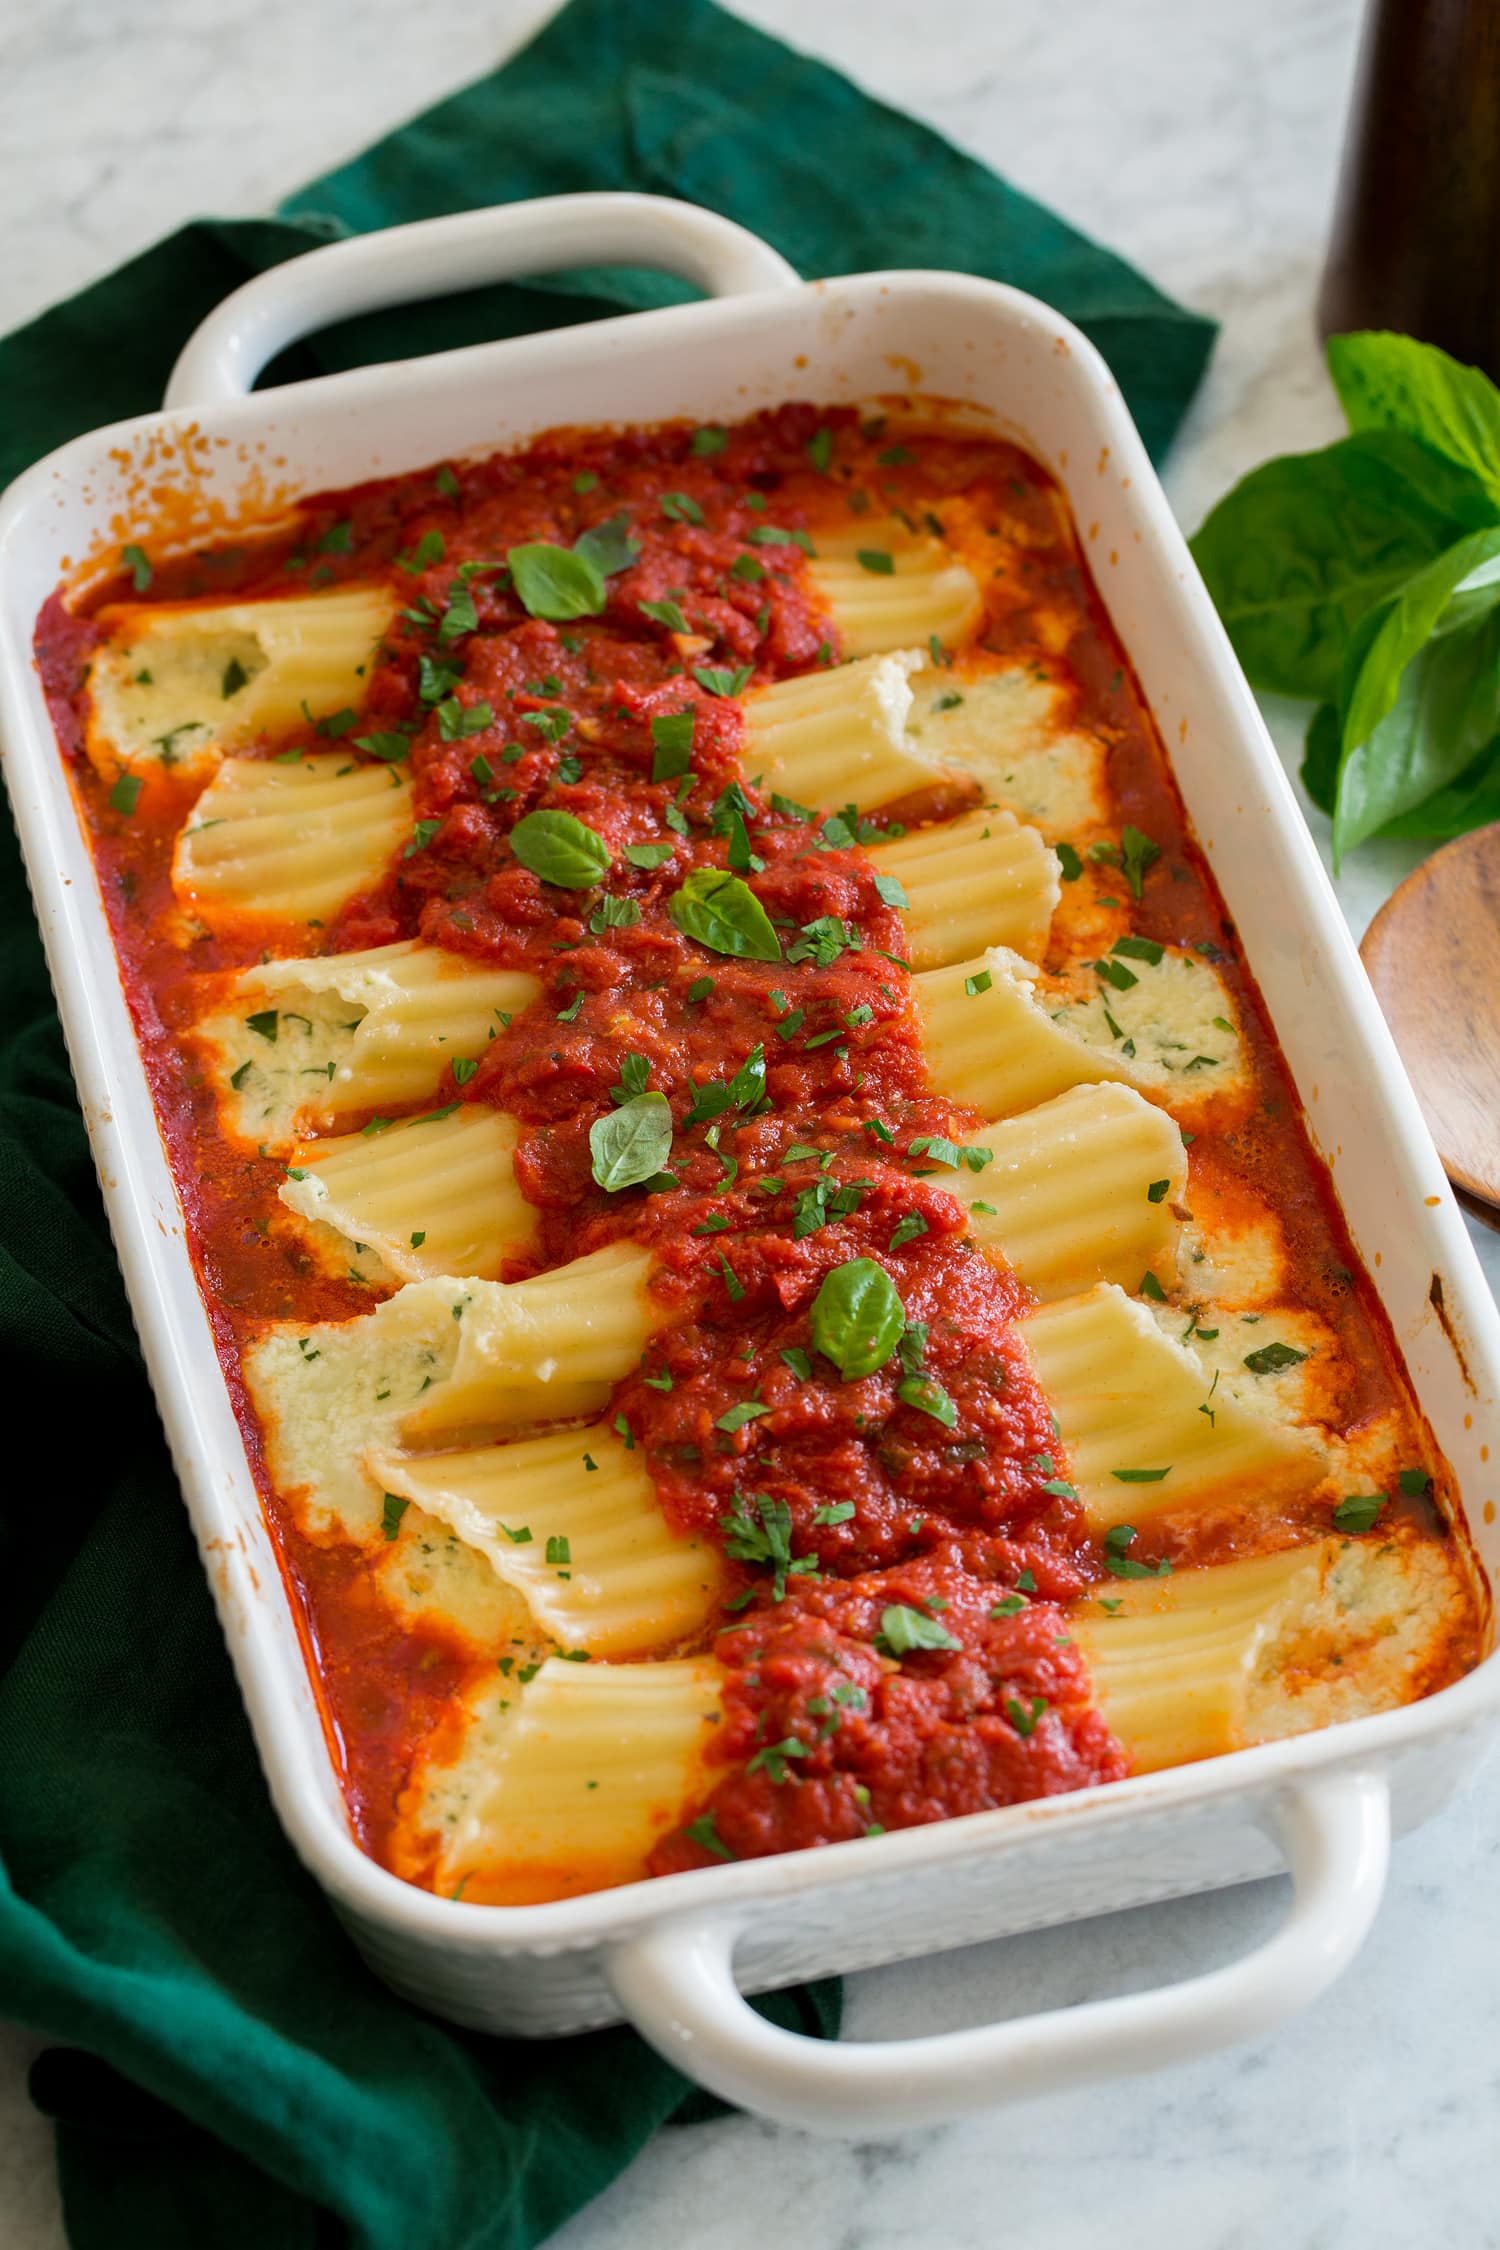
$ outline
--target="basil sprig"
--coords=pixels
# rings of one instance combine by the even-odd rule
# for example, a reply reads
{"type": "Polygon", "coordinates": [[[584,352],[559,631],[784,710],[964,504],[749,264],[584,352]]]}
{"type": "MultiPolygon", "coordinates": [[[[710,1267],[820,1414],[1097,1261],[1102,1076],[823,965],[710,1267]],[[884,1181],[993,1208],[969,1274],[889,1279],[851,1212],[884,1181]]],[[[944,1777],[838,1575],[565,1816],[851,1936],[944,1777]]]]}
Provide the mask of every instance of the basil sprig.
{"type": "Polygon", "coordinates": [[[606,605],[606,578],[629,567],[640,552],[639,543],[628,535],[623,513],[583,533],[571,549],[545,542],[530,542],[510,548],[506,557],[516,595],[530,615],[556,623],[600,613],[606,605]]]}
{"type": "Polygon", "coordinates": [[[1212,511],[1191,544],[1252,685],[1265,691],[1315,699],[1301,775],[1314,802],[1332,816],[1334,861],[1373,835],[1446,838],[1500,816],[1500,390],[1482,373],[1406,336],[1367,332],[1330,339],[1329,364],[1352,434],[1317,453],[1281,457],[1252,472],[1212,511]]]}
{"type": "Polygon", "coordinates": [[[569,889],[585,889],[600,882],[613,864],[608,847],[595,831],[565,811],[541,809],[525,815],[510,832],[510,843],[519,862],[544,881],[569,889]]]}
{"type": "Polygon", "coordinates": [[[760,901],[740,877],[710,867],[695,869],[668,902],[668,911],[676,927],[686,936],[720,954],[776,962],[782,958],[779,939],[760,901]]]}
{"type": "Polygon", "coordinates": [[[593,1177],[599,1186],[612,1193],[644,1183],[662,1171],[670,1155],[673,1133],[671,1110],[664,1094],[647,1091],[597,1119],[589,1130],[593,1177]]]}
{"type": "Polygon", "coordinates": [[[812,1307],[810,1337],[815,1348],[833,1362],[846,1382],[868,1376],[884,1365],[899,1344],[906,1325],[903,1303],[889,1275],[873,1259],[857,1258],[838,1266],[825,1276],[812,1307]]]}

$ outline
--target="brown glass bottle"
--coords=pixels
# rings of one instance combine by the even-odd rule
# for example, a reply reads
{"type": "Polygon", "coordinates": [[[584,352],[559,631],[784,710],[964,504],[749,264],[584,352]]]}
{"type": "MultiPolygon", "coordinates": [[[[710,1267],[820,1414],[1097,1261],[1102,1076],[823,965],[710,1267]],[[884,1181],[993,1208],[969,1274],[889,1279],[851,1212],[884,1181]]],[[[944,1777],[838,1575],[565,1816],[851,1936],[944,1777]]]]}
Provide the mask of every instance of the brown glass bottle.
{"type": "Polygon", "coordinates": [[[1429,341],[1500,378],[1500,0],[1370,0],[1356,76],[1331,244],[1317,312],[1323,336],[1358,328],[1394,329],[1429,341]]]}

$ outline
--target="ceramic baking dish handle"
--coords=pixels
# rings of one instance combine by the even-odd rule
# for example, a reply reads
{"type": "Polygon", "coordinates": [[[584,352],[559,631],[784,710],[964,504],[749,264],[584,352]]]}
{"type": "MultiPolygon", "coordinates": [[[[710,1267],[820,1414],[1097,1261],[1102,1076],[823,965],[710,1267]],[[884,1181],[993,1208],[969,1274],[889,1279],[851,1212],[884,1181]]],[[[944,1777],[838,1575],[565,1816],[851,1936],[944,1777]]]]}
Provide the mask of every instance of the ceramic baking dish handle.
{"type": "Polygon", "coordinates": [[[489,207],[357,236],[291,259],[235,290],[195,331],[174,367],[165,398],[167,409],[210,407],[245,395],[274,355],[304,336],[351,316],[403,302],[450,294],[518,277],[573,267],[636,266],[669,271],[717,297],[798,285],[796,271],[761,239],[720,215],[682,201],[623,191],[551,197],[489,207]]]}
{"type": "Polygon", "coordinates": [[[870,2136],[940,2122],[967,2111],[1159,2067],[1263,2033],[1308,2003],[1346,1967],[1366,1936],[1380,1903],[1389,1859],[1390,1817],[1387,1784],[1377,1773],[1319,1775],[1290,1787],[1268,1814],[1294,1881],[1289,1916],[1268,1943],[1234,1964],[1167,1987],[1078,2005],[1027,2018],[911,2040],[833,2044],[779,2029],[752,2010],[734,1983],[731,1957],[739,1925],[729,1917],[670,1923],[621,1945],[610,1959],[609,1978],[624,2011],[655,2048],[689,2076],[743,2109],[812,2131],[870,2136]]]}

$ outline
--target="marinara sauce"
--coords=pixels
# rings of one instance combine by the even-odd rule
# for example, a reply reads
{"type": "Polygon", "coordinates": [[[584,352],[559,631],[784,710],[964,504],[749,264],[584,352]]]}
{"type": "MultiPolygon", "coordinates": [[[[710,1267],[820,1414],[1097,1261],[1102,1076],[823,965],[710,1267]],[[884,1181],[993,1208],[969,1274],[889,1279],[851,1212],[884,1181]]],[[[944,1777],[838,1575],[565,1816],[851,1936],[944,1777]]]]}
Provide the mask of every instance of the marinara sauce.
{"type": "MultiPolygon", "coordinates": [[[[1263,1088],[1254,1115],[1194,1145],[1194,1174],[1275,1194],[1303,1296],[1336,1330],[1350,1375],[1342,1412],[1351,1426],[1393,1400],[1391,1363],[1278,1057],[1157,743],[1051,482],[1019,449],[987,436],[889,434],[852,413],[792,405],[726,430],[559,431],[523,450],[311,499],[292,530],[158,564],[150,598],[273,597],[341,583],[390,582],[402,605],[371,672],[357,730],[308,727],[291,745],[393,743],[415,786],[413,837],[379,882],[301,950],[349,950],[414,938],[541,979],[541,997],[504,1029],[460,1091],[520,1121],[517,1179],[541,1216],[534,1251],[503,1276],[518,1280],[625,1237],[652,1247],[664,1323],[607,1416],[648,1467],[669,1523],[719,1543],[732,1592],[705,1637],[726,1670],[714,1789],[655,1850],[654,1871],[838,1840],[1110,1780],[1126,1770],[1057,1607],[1103,1575],[1017,1325],[1028,1293],[966,1238],[963,1207],[914,1143],[963,1134],[964,1117],[928,1091],[897,907],[884,897],[865,847],[879,835],[953,807],[937,796],[862,821],[852,808],[806,808],[757,787],[736,696],[839,660],[838,636],[810,592],[802,549],[829,522],[943,507],[985,583],[983,650],[1032,663],[1071,691],[1073,720],[1107,743],[1113,807],[1157,846],[1137,899],[1139,929],[1214,954],[1235,995],[1263,1088]],[[865,1257],[890,1274],[905,1312],[901,1341],[877,1369],[849,1381],[812,1344],[810,1309],[830,1272],[865,1257]],[[567,546],[593,532],[611,560],[603,611],[558,624],[527,614],[502,559],[527,541],[567,546]],[[676,1127],[669,1180],[609,1194],[593,1178],[589,1128],[642,1085],[667,1096],[676,1127]],[[781,961],[735,957],[682,934],[667,901],[700,868],[739,873],[779,933],[781,961]],[[609,848],[609,891],[558,889],[521,864],[509,842],[517,821],[539,808],[570,812],[609,848]],[[660,720],[691,715],[691,755],[664,753],[660,720]]],[[[229,937],[174,935],[171,848],[196,791],[168,779],[123,811],[79,751],[91,609],[128,591],[119,581],[42,615],[37,655],[86,817],[218,1344],[254,1460],[260,1437],[238,1373],[240,1350],[274,1319],[347,1319],[370,1308],[370,1290],[317,1269],[276,1217],[281,1168],[223,1137],[213,1097],[184,1044],[198,978],[258,958],[229,937]]],[[[266,1501],[305,1625],[359,1834],[384,1855],[417,1752],[495,1657],[437,1621],[405,1622],[380,1598],[369,1553],[348,1541],[310,1538],[266,1479],[266,1501]]]]}

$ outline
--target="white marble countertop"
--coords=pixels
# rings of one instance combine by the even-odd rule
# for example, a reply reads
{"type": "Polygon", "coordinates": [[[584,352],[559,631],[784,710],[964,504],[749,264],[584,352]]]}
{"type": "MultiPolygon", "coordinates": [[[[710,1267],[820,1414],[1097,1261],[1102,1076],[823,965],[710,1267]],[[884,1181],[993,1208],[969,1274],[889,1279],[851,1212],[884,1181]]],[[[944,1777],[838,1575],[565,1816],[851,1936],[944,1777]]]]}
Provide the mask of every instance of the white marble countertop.
{"type": "MultiPolygon", "coordinates": [[[[1500,1931],[1490,1901],[1500,1862],[1500,1770],[1492,1765],[1459,1802],[1398,1848],[1390,1894],[1373,1938],[1335,1991],[1274,2037],[1203,2063],[876,2146],[820,2143],[738,2118],[663,2134],[628,2174],[557,2237],[557,2250],[693,2241],[698,2250],[884,2250],[922,2238],[955,2250],[1098,2250],[1408,2250],[1412,2242],[1500,2250],[1500,2139],[1495,2130],[1495,2057],[1500,2051],[1500,1931]]],[[[842,66],[874,92],[913,110],[1225,324],[1213,370],[1169,466],[1168,491],[1188,526],[1237,474],[1270,453],[1324,442],[1339,426],[1313,337],[1312,310],[1360,12],[1351,0],[923,0],[738,0],[742,14],[842,66]]],[[[6,220],[0,330],[11,326],[199,211],[253,213],[496,61],[550,12],[542,0],[188,0],[48,0],[46,7],[0,9],[0,208],[6,220]]],[[[1269,1883],[850,1979],[847,2029],[858,2037],[923,2032],[1175,1977],[1230,1957],[1269,1929],[1283,1907],[1281,1886],[1269,1883]]],[[[9,2250],[61,2250],[48,2129],[28,2109],[21,2076],[36,2041],[0,2030],[0,2232],[9,2250]]],[[[1361,853],[1341,893],[1357,930],[1415,855],[1392,846],[1361,853]]],[[[1300,714],[1271,713],[1279,744],[1295,769],[1300,714]]],[[[1500,1238],[1488,1238],[1489,1272],[1500,1282],[1500,1238]]]]}

